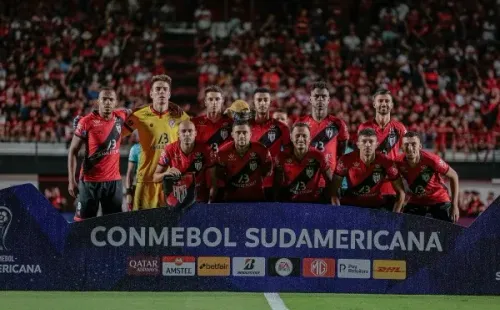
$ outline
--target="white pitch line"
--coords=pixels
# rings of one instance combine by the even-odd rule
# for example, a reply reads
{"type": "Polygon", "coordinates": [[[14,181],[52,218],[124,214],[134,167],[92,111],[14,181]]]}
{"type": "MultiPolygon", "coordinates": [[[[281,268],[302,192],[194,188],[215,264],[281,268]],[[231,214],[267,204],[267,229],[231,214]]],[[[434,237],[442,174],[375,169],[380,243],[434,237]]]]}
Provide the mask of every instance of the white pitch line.
{"type": "Polygon", "coordinates": [[[289,310],[286,306],[282,299],[280,297],[278,293],[264,293],[264,295],[268,303],[272,310],[289,310]]]}

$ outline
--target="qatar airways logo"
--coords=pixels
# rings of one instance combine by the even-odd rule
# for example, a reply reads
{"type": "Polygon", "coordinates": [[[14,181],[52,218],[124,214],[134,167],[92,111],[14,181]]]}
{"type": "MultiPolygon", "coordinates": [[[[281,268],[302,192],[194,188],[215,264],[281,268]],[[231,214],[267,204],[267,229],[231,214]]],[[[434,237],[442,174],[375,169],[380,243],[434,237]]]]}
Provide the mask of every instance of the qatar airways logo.
{"type": "Polygon", "coordinates": [[[439,232],[404,232],[400,231],[390,232],[386,230],[375,231],[371,230],[348,230],[342,229],[334,230],[308,229],[294,230],[287,228],[249,228],[237,233],[229,228],[210,227],[203,229],[196,227],[165,227],[161,228],[151,227],[124,227],[118,226],[110,227],[98,226],[93,229],[90,235],[91,243],[97,247],[175,247],[233,247],[242,246],[248,248],[262,247],[267,248],[306,248],[310,249],[323,248],[335,249],[391,251],[444,252],[439,232]]]}

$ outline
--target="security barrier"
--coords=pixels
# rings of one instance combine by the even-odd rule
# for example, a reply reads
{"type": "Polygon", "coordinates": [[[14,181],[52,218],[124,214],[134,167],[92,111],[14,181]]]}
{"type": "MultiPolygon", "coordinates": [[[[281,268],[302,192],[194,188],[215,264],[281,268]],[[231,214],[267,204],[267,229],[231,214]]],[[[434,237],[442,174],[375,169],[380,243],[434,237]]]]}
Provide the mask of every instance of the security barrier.
{"type": "Polygon", "coordinates": [[[426,218],[351,207],[301,204],[199,204],[181,213],[163,209],[125,213],[68,224],[33,185],[21,185],[0,191],[0,288],[6,290],[96,290],[203,291],[302,292],[424,294],[500,294],[500,211],[498,199],[468,228],[426,218]]]}

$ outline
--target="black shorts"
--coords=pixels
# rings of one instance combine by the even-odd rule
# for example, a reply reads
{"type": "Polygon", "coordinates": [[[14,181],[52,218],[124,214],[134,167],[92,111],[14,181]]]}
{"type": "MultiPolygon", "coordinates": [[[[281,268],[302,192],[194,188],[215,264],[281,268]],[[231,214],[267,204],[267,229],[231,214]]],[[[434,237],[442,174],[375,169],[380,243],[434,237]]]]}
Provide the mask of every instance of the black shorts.
{"type": "Polygon", "coordinates": [[[407,204],[404,208],[404,213],[425,216],[428,214],[430,214],[432,218],[450,222],[452,222],[451,214],[452,208],[452,202],[446,202],[433,205],[425,206],[413,204],[407,204]]]}
{"type": "Polygon", "coordinates": [[[96,217],[99,207],[99,203],[101,206],[103,215],[122,212],[123,189],[121,180],[101,182],[89,182],[80,180],[79,187],[79,192],[77,208],[77,215],[82,219],[86,219],[96,217]]]}

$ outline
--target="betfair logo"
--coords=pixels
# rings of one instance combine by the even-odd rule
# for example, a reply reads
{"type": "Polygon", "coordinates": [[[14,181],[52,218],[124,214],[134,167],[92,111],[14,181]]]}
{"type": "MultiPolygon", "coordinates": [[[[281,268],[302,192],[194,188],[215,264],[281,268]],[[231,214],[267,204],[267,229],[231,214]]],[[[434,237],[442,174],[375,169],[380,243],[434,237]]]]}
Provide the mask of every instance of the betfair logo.
{"type": "Polygon", "coordinates": [[[198,257],[198,276],[230,276],[230,257],[198,257]]]}

